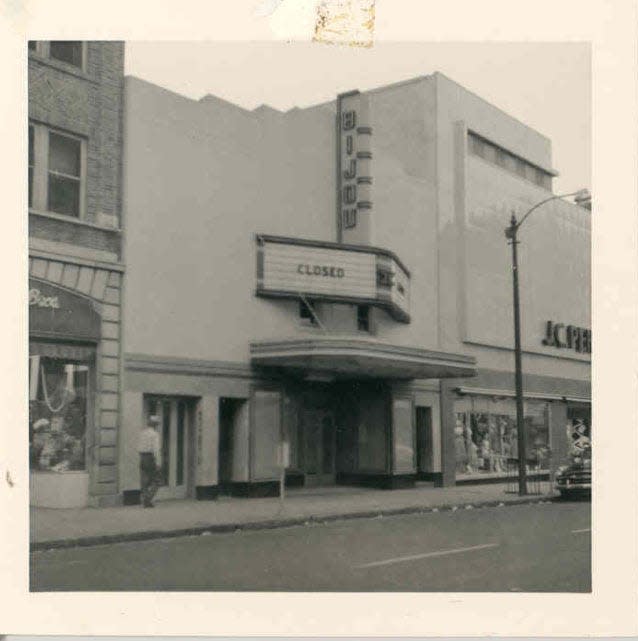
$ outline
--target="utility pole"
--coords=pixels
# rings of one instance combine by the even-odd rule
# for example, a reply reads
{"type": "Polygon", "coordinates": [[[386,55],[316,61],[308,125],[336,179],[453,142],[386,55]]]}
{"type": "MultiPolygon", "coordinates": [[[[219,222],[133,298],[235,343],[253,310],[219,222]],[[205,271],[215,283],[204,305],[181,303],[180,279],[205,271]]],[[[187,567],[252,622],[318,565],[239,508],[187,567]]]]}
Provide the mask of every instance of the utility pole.
{"type": "Polygon", "coordinates": [[[517,235],[518,227],[516,216],[512,214],[510,227],[506,229],[506,236],[510,241],[512,249],[513,310],[514,319],[515,359],[515,378],[516,412],[518,455],[518,480],[519,496],[527,496],[526,444],[524,418],[522,371],[522,353],[521,346],[520,313],[519,282],[518,274],[517,235]]]}

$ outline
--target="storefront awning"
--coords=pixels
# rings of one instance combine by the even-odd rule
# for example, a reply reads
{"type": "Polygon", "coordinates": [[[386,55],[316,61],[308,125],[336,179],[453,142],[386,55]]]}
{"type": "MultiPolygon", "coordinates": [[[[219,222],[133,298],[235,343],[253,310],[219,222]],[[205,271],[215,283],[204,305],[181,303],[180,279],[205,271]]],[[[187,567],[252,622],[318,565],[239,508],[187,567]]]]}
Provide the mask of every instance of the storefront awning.
{"type": "Polygon", "coordinates": [[[389,344],[357,338],[318,338],[254,342],[250,347],[252,364],[258,367],[269,367],[280,368],[307,378],[318,375],[336,378],[355,377],[392,378],[396,379],[433,378],[461,378],[476,375],[476,362],[473,357],[459,354],[446,353],[389,344]]]}
{"type": "MultiPolygon", "coordinates": [[[[578,396],[571,394],[560,394],[548,392],[530,391],[524,388],[524,398],[531,400],[564,401],[563,402],[574,403],[591,404],[591,396],[578,396]]],[[[494,389],[488,389],[472,387],[459,387],[454,390],[460,395],[481,396],[488,396],[494,398],[513,398],[517,395],[514,390],[494,389]]]]}

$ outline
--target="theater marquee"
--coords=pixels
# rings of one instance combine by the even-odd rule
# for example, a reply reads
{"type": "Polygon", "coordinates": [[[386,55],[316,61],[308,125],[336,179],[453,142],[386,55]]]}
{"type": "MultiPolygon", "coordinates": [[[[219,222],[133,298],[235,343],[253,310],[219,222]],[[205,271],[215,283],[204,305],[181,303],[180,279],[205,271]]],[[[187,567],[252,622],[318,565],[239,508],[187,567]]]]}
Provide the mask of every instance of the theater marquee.
{"type": "Polygon", "coordinates": [[[257,236],[257,295],[269,297],[281,297],[294,298],[302,296],[337,302],[374,305],[386,309],[393,318],[406,323],[410,321],[409,313],[410,277],[409,272],[392,252],[372,247],[269,236],[257,236]]]}

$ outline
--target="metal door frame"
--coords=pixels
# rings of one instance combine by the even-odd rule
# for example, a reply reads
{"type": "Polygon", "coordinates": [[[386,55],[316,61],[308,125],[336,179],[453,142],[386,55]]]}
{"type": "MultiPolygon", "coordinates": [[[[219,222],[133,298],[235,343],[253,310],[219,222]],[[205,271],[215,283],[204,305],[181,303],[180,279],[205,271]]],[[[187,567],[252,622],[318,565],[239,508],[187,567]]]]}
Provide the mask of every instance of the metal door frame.
{"type": "Polygon", "coordinates": [[[169,437],[169,457],[168,484],[160,486],[156,496],[157,500],[181,499],[189,497],[191,490],[191,471],[188,466],[193,445],[192,441],[193,427],[192,422],[193,415],[190,398],[160,394],[145,394],[144,399],[144,416],[145,422],[150,413],[150,405],[154,400],[157,404],[156,413],[160,418],[160,443],[162,439],[164,415],[164,402],[170,403],[169,437]],[[183,437],[184,441],[183,454],[183,483],[177,486],[177,467],[178,409],[179,403],[184,403],[184,428],[183,437]]]}
{"type": "Polygon", "coordinates": [[[306,486],[313,486],[332,485],[336,484],[336,432],[335,413],[334,409],[326,407],[302,407],[302,423],[304,450],[304,474],[306,486]],[[320,427],[317,445],[318,454],[317,458],[318,462],[318,466],[321,471],[317,473],[310,473],[307,471],[308,461],[307,455],[310,443],[309,434],[305,420],[305,414],[311,412],[320,416],[320,424],[325,416],[329,416],[332,423],[332,449],[331,472],[327,473],[323,472],[323,456],[324,452],[323,429],[323,425],[320,427]]]}

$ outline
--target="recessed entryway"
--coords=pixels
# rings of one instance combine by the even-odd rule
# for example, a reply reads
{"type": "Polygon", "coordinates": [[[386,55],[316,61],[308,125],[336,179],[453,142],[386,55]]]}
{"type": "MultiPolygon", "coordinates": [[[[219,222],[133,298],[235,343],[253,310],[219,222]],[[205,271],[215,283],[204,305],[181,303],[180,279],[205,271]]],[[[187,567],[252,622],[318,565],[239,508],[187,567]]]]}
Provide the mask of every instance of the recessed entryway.
{"type": "Polygon", "coordinates": [[[193,413],[194,402],[191,398],[149,395],[144,398],[145,421],[152,415],[158,416],[160,422],[158,429],[160,438],[162,462],[159,475],[160,485],[157,495],[157,500],[186,498],[192,494],[192,467],[191,460],[193,452],[193,413]]]}
{"type": "Polygon", "coordinates": [[[219,434],[218,457],[218,480],[219,488],[222,493],[230,493],[233,482],[248,480],[248,398],[219,397],[219,434]]]}

